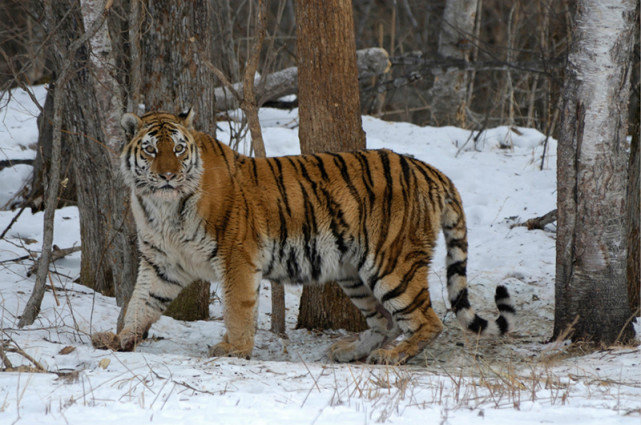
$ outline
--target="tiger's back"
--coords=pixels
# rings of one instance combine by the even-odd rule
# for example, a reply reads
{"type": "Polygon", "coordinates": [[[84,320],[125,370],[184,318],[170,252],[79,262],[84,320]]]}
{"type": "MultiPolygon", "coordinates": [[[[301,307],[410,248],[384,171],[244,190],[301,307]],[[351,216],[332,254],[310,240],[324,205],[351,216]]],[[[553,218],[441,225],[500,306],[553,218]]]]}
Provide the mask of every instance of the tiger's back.
{"type": "Polygon", "coordinates": [[[247,158],[210,137],[191,128],[191,116],[175,117],[167,114],[138,117],[126,115],[122,125],[135,135],[123,152],[123,170],[132,188],[132,202],[143,206],[136,216],[142,256],[139,276],[121,337],[122,347],[129,349],[191,278],[220,280],[225,292],[225,322],[228,332],[209,354],[250,356],[253,347],[256,295],[261,278],[287,283],[322,283],[336,280],[367,320],[369,327],[357,340],[338,341],[330,352],[337,361],[351,361],[366,357],[375,362],[400,363],[413,356],[440,333],[443,325],[432,309],[427,282],[428,271],[439,230],[443,230],[447,246],[448,299],[463,326],[474,333],[507,333],[514,310],[505,287],[497,288],[496,302],[502,314],[493,323],[476,316],[467,299],[466,274],[467,248],[465,220],[460,197],[452,182],[440,171],[412,157],[381,150],[265,158],[247,158]],[[390,348],[380,348],[404,333],[407,337],[390,348]],[[163,246],[148,246],[148,238],[165,241],[163,246]],[[162,126],[169,128],[163,140],[157,137],[162,126]],[[141,183],[137,176],[161,176],[141,183]],[[147,155],[149,144],[156,146],[156,155],[147,155]]]}

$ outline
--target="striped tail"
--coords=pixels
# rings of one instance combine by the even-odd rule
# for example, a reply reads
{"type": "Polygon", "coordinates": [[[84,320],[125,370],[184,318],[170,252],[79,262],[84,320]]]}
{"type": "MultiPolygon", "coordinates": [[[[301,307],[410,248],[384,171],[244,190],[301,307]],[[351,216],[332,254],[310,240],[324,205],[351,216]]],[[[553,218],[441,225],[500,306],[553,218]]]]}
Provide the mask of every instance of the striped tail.
{"type": "Polygon", "coordinates": [[[448,297],[455,315],[465,330],[476,334],[487,335],[503,335],[511,331],[515,314],[515,310],[506,287],[500,285],[496,289],[495,302],[500,314],[494,322],[490,322],[476,314],[469,301],[466,276],[467,256],[467,231],[461,203],[457,193],[454,193],[452,197],[446,202],[442,217],[442,226],[447,246],[447,255],[446,260],[448,297]]]}

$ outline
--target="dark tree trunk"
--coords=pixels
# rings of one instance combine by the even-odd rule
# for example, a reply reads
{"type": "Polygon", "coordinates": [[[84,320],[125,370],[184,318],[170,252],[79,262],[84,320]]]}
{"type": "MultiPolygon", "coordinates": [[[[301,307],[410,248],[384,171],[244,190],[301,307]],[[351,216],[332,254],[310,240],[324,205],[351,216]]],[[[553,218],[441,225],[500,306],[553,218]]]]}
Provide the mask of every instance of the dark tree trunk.
{"type": "Polygon", "coordinates": [[[607,2],[596,7],[591,1],[581,0],[578,5],[574,41],[570,54],[565,87],[558,151],[558,214],[555,324],[553,333],[557,338],[572,326],[572,338],[607,344],[632,337],[626,279],[625,214],[628,155],[626,147],[627,125],[627,107],[629,99],[629,76],[635,4],[632,0],[607,2]]]}
{"type": "MultiPolygon", "coordinates": [[[[358,78],[351,0],[333,0],[329,1],[313,0],[307,1],[299,0],[295,2],[296,22],[297,52],[299,83],[298,93],[299,103],[299,135],[302,153],[309,153],[323,151],[347,151],[365,148],[365,136],[361,124],[358,78]]],[[[360,312],[336,284],[332,283],[324,287],[306,286],[302,294],[297,327],[310,329],[337,328],[359,331],[368,328],[360,312]]]]}

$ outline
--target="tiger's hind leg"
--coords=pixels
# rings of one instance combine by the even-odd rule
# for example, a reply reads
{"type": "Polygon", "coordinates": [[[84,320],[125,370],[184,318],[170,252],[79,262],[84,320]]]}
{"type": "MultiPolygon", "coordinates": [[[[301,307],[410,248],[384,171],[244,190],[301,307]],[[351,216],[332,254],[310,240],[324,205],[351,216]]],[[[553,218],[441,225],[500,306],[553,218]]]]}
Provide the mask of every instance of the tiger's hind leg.
{"type": "Polygon", "coordinates": [[[330,347],[330,357],[336,362],[349,362],[364,359],[375,349],[396,338],[401,333],[392,316],[372,294],[369,288],[359,280],[353,281],[339,281],[338,283],[365,317],[368,324],[369,329],[359,334],[357,338],[349,337],[340,340],[330,347]]]}
{"type": "Polygon", "coordinates": [[[381,348],[373,351],[368,358],[368,363],[389,364],[402,364],[419,353],[443,331],[443,324],[432,308],[427,283],[427,267],[423,267],[410,274],[406,273],[403,279],[395,278],[393,274],[377,282],[375,289],[375,293],[387,310],[391,312],[400,329],[407,337],[394,346],[381,348]]]}

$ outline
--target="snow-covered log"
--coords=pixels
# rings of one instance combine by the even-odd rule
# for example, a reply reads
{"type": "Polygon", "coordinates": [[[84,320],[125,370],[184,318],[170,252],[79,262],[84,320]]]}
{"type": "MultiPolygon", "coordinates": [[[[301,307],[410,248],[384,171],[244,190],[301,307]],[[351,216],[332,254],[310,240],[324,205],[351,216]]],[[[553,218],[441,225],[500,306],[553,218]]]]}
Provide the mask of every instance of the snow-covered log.
{"type": "MultiPolygon", "coordinates": [[[[264,82],[259,78],[256,79],[257,97],[260,103],[270,100],[274,100],[287,95],[296,94],[298,87],[298,72],[297,67],[291,67],[269,74],[264,77],[264,82]]],[[[388,58],[388,54],[383,48],[370,48],[357,51],[357,63],[359,74],[359,80],[384,73],[389,69],[390,63],[388,58]]],[[[239,107],[239,101],[228,87],[219,87],[215,89],[216,111],[222,111],[232,109],[239,107]]],[[[243,95],[243,87],[242,83],[235,83],[232,88],[242,97],[243,95]]]]}

